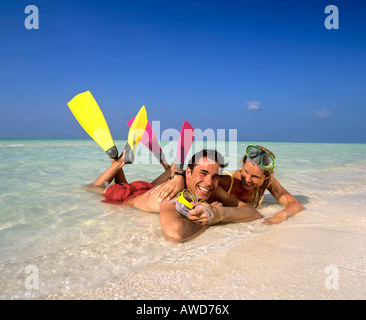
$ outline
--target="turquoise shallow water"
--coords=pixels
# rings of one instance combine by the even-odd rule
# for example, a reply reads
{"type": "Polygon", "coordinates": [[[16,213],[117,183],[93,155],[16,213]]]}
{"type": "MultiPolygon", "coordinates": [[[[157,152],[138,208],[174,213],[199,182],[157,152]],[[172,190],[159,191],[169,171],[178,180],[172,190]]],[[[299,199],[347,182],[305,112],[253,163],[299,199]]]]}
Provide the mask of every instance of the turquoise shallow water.
{"type": "MultiPolygon", "coordinates": [[[[269,231],[268,227],[257,222],[229,225],[208,229],[204,235],[192,241],[178,245],[165,240],[160,230],[158,215],[120,206],[101,203],[101,196],[85,191],[83,186],[91,182],[109,166],[109,160],[104,152],[92,140],[0,140],[0,275],[0,299],[32,298],[48,298],[75,290],[96,288],[121,277],[130,275],[155,265],[194,260],[207,253],[224,252],[232,246],[269,231]],[[25,271],[35,266],[38,288],[29,288],[29,276],[34,274],[25,271]]],[[[331,197],[333,213],[339,212],[349,205],[358,207],[364,205],[366,190],[366,145],[346,144],[261,143],[274,152],[277,158],[277,177],[283,186],[301,201],[310,210],[320,210],[326,219],[332,213],[323,210],[331,197]],[[354,200],[347,204],[341,199],[345,196],[354,200]]],[[[125,169],[127,180],[152,180],[162,172],[162,168],[142,146],[138,148],[138,161],[125,169]]],[[[238,166],[244,149],[248,142],[237,142],[234,147],[227,142],[219,142],[216,147],[227,157],[231,171],[238,166]]],[[[260,210],[265,215],[273,215],[281,208],[268,194],[260,210]]],[[[168,159],[173,159],[175,142],[162,143],[168,159]]],[[[348,217],[335,214],[332,218],[346,221],[348,217]]],[[[126,141],[117,141],[117,145],[121,150],[126,141]]]]}

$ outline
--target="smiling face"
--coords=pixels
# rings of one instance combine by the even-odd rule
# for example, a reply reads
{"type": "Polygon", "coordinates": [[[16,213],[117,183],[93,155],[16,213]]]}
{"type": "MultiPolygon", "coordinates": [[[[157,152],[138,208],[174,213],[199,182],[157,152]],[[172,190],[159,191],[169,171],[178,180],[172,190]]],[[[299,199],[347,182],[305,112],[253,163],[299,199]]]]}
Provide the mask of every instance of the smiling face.
{"type": "Polygon", "coordinates": [[[201,200],[207,201],[216,189],[218,185],[220,177],[220,165],[218,162],[208,161],[207,158],[203,158],[200,164],[195,165],[192,171],[188,166],[186,173],[186,180],[187,188],[197,197],[201,200]]]}
{"type": "Polygon", "coordinates": [[[258,188],[263,184],[266,179],[268,179],[258,166],[247,159],[243,165],[241,169],[241,177],[242,187],[246,190],[251,191],[249,190],[254,190],[258,188]]]}

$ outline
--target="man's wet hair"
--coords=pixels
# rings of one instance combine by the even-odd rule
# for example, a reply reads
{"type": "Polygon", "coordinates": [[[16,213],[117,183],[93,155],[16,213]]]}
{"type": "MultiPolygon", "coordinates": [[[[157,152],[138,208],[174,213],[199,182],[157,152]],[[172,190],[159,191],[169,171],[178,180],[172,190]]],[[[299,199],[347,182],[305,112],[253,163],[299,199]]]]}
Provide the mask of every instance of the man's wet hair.
{"type": "Polygon", "coordinates": [[[214,149],[203,149],[192,156],[188,163],[188,167],[193,171],[194,167],[198,164],[202,164],[205,157],[208,161],[208,163],[215,163],[215,162],[219,163],[220,167],[221,168],[225,168],[227,165],[224,158],[221,154],[221,153],[214,149]]]}

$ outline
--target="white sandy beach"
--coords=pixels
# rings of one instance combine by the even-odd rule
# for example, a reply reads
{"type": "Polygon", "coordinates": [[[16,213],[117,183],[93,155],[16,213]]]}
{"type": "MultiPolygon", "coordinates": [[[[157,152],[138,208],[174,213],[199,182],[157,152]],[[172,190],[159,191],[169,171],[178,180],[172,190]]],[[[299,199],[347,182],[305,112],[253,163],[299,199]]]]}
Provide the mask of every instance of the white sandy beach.
{"type": "MultiPolygon", "coordinates": [[[[243,300],[250,299],[366,299],[366,293],[366,219],[363,208],[366,204],[366,199],[361,194],[357,197],[351,196],[337,197],[315,210],[308,204],[308,209],[278,226],[263,226],[258,222],[251,222],[252,236],[244,241],[239,241],[224,252],[217,251],[207,252],[196,258],[156,264],[140,270],[91,290],[74,291],[70,294],[58,295],[51,298],[74,299],[188,299],[208,300],[215,299],[243,300]],[[344,206],[344,210],[339,211],[341,202],[344,206]],[[353,208],[348,205],[355,204],[353,208]]],[[[205,242],[212,232],[220,233],[220,228],[231,228],[227,225],[213,227],[192,242],[205,242]]]]}

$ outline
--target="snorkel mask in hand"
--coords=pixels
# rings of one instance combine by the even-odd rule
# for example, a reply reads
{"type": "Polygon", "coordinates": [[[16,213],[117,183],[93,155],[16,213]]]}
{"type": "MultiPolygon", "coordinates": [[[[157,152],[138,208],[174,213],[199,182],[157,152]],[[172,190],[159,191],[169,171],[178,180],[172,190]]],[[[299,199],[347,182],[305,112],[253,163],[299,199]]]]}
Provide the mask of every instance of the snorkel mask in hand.
{"type": "Polygon", "coordinates": [[[213,216],[213,212],[208,208],[202,205],[195,206],[191,203],[198,202],[203,203],[207,203],[207,202],[203,200],[199,200],[190,190],[186,189],[183,190],[183,191],[179,193],[175,199],[169,202],[171,203],[175,202],[176,210],[181,214],[185,216],[188,216],[190,210],[192,210],[199,207],[202,207],[206,214],[209,222],[212,220],[213,216]]]}

